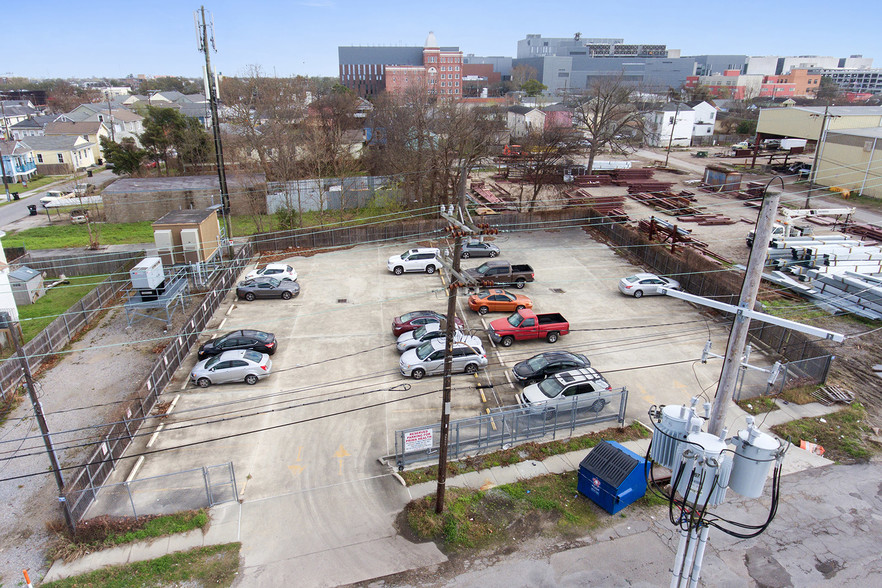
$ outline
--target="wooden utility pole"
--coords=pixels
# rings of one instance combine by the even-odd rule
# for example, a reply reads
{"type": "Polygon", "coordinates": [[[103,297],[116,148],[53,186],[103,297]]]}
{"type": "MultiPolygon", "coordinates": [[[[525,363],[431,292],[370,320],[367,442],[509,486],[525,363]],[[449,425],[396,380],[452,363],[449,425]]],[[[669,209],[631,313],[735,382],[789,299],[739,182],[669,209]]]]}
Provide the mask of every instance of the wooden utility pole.
{"type": "Polygon", "coordinates": [[[668,146],[665,161],[664,167],[667,168],[671,149],[678,117],[679,113],[680,105],[679,100],[676,104],[676,109],[674,117],[668,146]]]}
{"type": "MultiPolygon", "coordinates": [[[[439,456],[435,512],[440,515],[443,511],[446,486],[446,471],[448,452],[449,430],[452,396],[452,361],[456,314],[457,277],[460,273],[461,263],[462,241],[461,232],[457,231],[454,235],[454,248],[452,264],[453,271],[450,276],[448,286],[448,304],[446,321],[444,371],[443,376],[443,391],[439,446],[439,456]]],[[[460,179],[458,205],[460,211],[465,210],[466,183],[468,171],[466,166],[462,166],[460,179]]]]}
{"type": "MultiPolygon", "coordinates": [[[[828,117],[832,118],[829,114],[829,105],[825,105],[825,110],[822,119],[818,139],[816,144],[812,167],[810,171],[810,179],[805,201],[804,208],[809,210],[810,206],[810,200],[817,177],[819,158],[825,139],[827,128],[827,123],[828,117]]],[[[811,115],[815,117],[820,115],[811,115]]]]}
{"type": "MultiPolygon", "coordinates": [[[[768,191],[769,184],[776,179],[780,180],[783,188],[783,179],[776,177],[767,184],[764,193],[763,204],[756,223],[754,240],[745,274],[738,305],[740,309],[753,310],[762,278],[766,255],[771,237],[781,193],[768,191]]],[[[739,312],[735,316],[729,339],[719,382],[712,409],[708,430],[709,434],[720,435],[725,425],[725,417],[728,405],[733,395],[741,364],[751,319],[739,312]]]]}
{"type": "Polygon", "coordinates": [[[12,340],[23,370],[30,399],[44,442],[59,492],[59,499],[67,526],[72,534],[76,528],[72,519],[63,494],[65,484],[57,457],[53,447],[49,431],[35,387],[27,360],[21,346],[18,335],[20,327],[19,323],[7,323],[12,340]]]}

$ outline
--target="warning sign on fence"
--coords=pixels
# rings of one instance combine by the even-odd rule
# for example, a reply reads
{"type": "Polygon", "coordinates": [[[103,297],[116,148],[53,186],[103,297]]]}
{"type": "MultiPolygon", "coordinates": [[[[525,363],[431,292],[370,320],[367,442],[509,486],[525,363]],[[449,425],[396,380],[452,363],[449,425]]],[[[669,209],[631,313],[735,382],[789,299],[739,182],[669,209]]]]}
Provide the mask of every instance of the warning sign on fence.
{"type": "Polygon", "coordinates": [[[433,429],[430,428],[426,429],[406,432],[404,435],[404,452],[407,453],[418,451],[428,450],[432,448],[433,444],[433,429]]]}

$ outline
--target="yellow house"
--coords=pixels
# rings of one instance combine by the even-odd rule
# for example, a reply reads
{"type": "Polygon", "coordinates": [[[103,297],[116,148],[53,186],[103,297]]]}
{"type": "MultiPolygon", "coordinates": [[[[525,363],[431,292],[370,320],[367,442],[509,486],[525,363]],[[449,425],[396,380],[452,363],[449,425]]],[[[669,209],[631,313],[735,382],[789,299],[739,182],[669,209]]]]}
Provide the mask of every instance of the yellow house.
{"type": "Polygon", "coordinates": [[[37,172],[44,175],[60,175],[72,173],[77,170],[94,166],[96,162],[93,153],[94,144],[79,136],[57,135],[53,136],[38,136],[28,137],[19,143],[25,144],[33,150],[37,172]]]}
{"type": "Polygon", "coordinates": [[[110,132],[103,122],[97,121],[69,122],[59,122],[48,123],[44,130],[44,136],[79,136],[93,144],[93,157],[96,162],[103,159],[103,154],[100,143],[100,137],[105,137],[110,138],[110,132]]]}
{"type": "Polygon", "coordinates": [[[820,151],[816,183],[829,187],[837,186],[867,197],[882,198],[882,127],[877,126],[873,128],[859,128],[828,131],[820,151]]]}
{"type": "MultiPolygon", "coordinates": [[[[757,125],[758,139],[777,137],[784,138],[803,138],[813,143],[818,141],[826,107],[807,107],[767,108],[761,109],[757,125]]],[[[870,106],[830,106],[827,112],[827,131],[877,127],[882,126],[882,107],[870,106]]]]}

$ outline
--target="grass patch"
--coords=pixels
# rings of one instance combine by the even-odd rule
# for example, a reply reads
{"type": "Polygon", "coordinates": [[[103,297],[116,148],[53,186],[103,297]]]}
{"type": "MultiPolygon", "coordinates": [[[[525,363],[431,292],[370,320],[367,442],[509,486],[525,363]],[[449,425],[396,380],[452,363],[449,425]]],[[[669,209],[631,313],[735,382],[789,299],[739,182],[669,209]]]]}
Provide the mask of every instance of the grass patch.
{"type": "MultiPolygon", "coordinates": [[[[625,428],[611,428],[591,434],[543,443],[532,442],[516,446],[508,449],[448,462],[447,469],[447,477],[473,471],[478,471],[498,466],[511,465],[524,461],[541,461],[551,456],[593,447],[603,440],[612,440],[621,442],[651,437],[651,432],[635,422],[625,428]]],[[[402,477],[408,485],[437,480],[437,465],[401,472],[402,477]]]]}
{"type": "Polygon", "coordinates": [[[801,405],[819,401],[813,393],[821,386],[817,385],[805,385],[786,389],[780,393],[778,397],[790,403],[801,405]]]}
{"type": "Polygon", "coordinates": [[[752,415],[756,415],[773,411],[779,409],[773,398],[765,396],[761,396],[758,397],[736,401],[736,404],[745,411],[752,415]]]}
{"type": "Polygon", "coordinates": [[[123,544],[141,541],[148,539],[186,532],[195,529],[206,529],[210,519],[204,509],[200,509],[161,516],[121,517],[102,516],[79,523],[76,531],[72,536],[66,527],[59,525],[52,528],[55,532],[56,540],[49,552],[50,559],[62,559],[69,561],[86,554],[123,544]]]}
{"type": "MultiPolygon", "coordinates": [[[[86,225],[60,224],[55,224],[50,226],[36,227],[12,232],[2,239],[3,247],[24,247],[30,250],[58,248],[86,248],[89,244],[89,232],[86,225]]],[[[101,245],[139,243],[152,243],[154,239],[153,232],[150,221],[130,223],[92,223],[92,231],[98,233],[98,240],[101,245]]]]}
{"type": "Polygon", "coordinates": [[[578,472],[569,472],[564,474],[543,476],[497,487],[485,492],[451,487],[446,491],[444,512],[439,515],[435,513],[435,495],[430,495],[412,502],[405,509],[405,518],[410,530],[418,539],[435,541],[445,550],[452,551],[463,548],[480,548],[497,542],[532,536],[548,530],[561,534],[581,534],[600,525],[599,510],[590,500],[577,494],[578,472]]]}
{"type": "Polygon", "coordinates": [[[0,425],[3,425],[6,421],[8,417],[16,407],[20,404],[24,397],[25,392],[23,387],[19,386],[14,389],[7,392],[5,396],[0,397],[0,425]]]}
{"type": "Polygon", "coordinates": [[[104,280],[106,276],[82,276],[69,278],[71,284],[58,286],[50,290],[33,304],[19,307],[19,312],[24,342],[30,341],[35,337],[54,320],[69,309],[104,280]]]}
{"type": "Polygon", "coordinates": [[[857,402],[837,412],[829,414],[821,418],[805,418],[771,427],[773,432],[783,438],[790,437],[792,442],[797,446],[801,440],[819,444],[825,448],[825,456],[838,462],[848,462],[865,460],[872,456],[876,449],[867,438],[873,433],[867,419],[866,410],[862,404],[857,402]]]}
{"type": "Polygon", "coordinates": [[[24,187],[20,184],[10,185],[10,192],[19,192],[21,193],[41,188],[49,184],[59,181],[72,179],[74,176],[64,175],[37,175],[27,181],[27,187],[24,187]]]}
{"type": "Polygon", "coordinates": [[[236,578],[239,566],[239,553],[242,543],[231,543],[198,548],[183,552],[169,554],[156,559],[100,569],[92,572],[41,585],[48,588],[70,588],[87,586],[94,588],[114,588],[176,586],[186,585],[196,587],[216,586],[221,587],[230,587],[236,578]]]}
{"type": "Polygon", "coordinates": [[[782,298],[771,300],[762,300],[765,312],[776,317],[802,322],[822,318],[830,318],[830,314],[809,303],[804,300],[794,300],[782,298]]]}

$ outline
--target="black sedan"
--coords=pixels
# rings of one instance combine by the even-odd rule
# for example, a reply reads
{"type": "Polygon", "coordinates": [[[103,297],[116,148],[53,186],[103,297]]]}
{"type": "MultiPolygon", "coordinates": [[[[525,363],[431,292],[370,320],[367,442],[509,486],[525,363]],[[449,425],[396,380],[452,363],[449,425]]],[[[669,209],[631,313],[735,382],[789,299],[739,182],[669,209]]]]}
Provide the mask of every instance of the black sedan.
{"type": "Polygon", "coordinates": [[[230,350],[252,350],[270,355],[275,353],[277,346],[275,334],[256,330],[238,330],[226,334],[220,337],[212,339],[201,345],[198,351],[198,359],[202,360],[230,350]]]}
{"type": "Polygon", "coordinates": [[[300,285],[296,282],[287,280],[281,281],[274,278],[265,278],[261,277],[243,281],[238,284],[236,291],[238,298],[251,301],[257,298],[280,298],[287,300],[298,295],[300,291],[300,285]]]}
{"type": "Polygon", "coordinates": [[[571,353],[567,351],[554,351],[539,354],[516,364],[512,370],[513,374],[517,381],[524,384],[541,380],[550,375],[566,370],[590,367],[590,362],[584,355],[571,353]]]}

